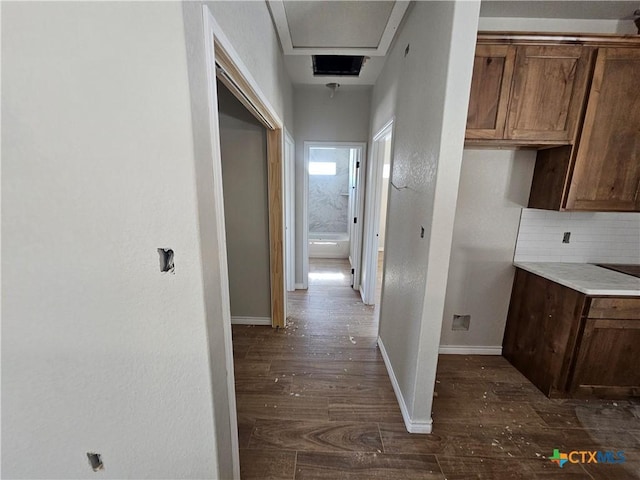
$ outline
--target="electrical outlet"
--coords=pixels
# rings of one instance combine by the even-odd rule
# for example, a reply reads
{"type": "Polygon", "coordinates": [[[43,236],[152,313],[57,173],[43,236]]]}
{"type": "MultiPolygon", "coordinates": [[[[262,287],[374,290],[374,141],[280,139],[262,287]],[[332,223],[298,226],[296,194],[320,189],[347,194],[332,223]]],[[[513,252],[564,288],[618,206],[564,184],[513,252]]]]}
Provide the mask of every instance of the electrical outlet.
{"type": "Polygon", "coordinates": [[[571,232],[564,232],[563,237],[562,243],[569,244],[570,242],[570,238],[571,232]]]}

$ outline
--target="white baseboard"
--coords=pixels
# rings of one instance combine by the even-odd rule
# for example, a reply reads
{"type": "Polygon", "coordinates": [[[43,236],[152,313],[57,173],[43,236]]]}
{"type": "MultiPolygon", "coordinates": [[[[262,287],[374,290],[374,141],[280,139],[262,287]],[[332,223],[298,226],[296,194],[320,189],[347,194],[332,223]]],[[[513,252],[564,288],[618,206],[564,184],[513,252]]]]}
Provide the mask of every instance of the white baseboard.
{"type": "Polygon", "coordinates": [[[401,410],[406,429],[410,433],[415,433],[430,434],[432,431],[432,420],[420,422],[413,421],[409,415],[407,407],[396,377],[392,367],[387,353],[381,338],[378,336],[378,345],[388,373],[401,410]]]}
{"type": "Polygon", "coordinates": [[[295,283],[295,286],[294,286],[296,290],[301,290],[305,289],[304,284],[302,283],[295,283]]]}
{"type": "Polygon", "coordinates": [[[474,346],[452,345],[441,345],[439,348],[439,354],[464,355],[495,355],[499,356],[502,355],[502,346],[474,346]]]}
{"type": "Polygon", "coordinates": [[[242,325],[265,325],[272,326],[272,321],[270,317],[253,317],[231,316],[231,324],[242,325]]]}

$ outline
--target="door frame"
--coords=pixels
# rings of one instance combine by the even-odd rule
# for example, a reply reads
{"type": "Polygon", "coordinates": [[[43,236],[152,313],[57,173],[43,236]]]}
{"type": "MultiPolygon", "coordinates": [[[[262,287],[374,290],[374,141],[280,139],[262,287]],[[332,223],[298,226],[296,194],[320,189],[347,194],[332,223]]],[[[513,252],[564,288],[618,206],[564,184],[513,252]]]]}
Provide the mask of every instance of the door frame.
{"type": "MultiPolygon", "coordinates": [[[[308,212],[309,178],[309,149],[313,147],[330,147],[359,149],[359,158],[360,166],[357,171],[357,186],[355,196],[355,207],[356,215],[359,219],[362,218],[362,214],[364,198],[360,172],[365,168],[366,149],[367,145],[366,142],[344,142],[322,141],[304,141],[304,171],[302,203],[302,289],[308,289],[309,258],[308,245],[309,240],[308,235],[308,212]]],[[[356,250],[359,258],[355,259],[357,262],[354,268],[354,283],[353,288],[358,290],[359,284],[362,231],[362,221],[359,221],[351,236],[350,242],[355,242],[356,250]]]]}
{"type": "MultiPolygon", "coordinates": [[[[273,327],[285,327],[285,312],[286,305],[285,292],[284,257],[284,232],[283,149],[284,142],[283,123],[273,109],[239,56],[226,37],[207,8],[213,28],[215,65],[209,65],[216,75],[210,81],[220,80],[231,92],[253,115],[267,130],[268,201],[269,223],[271,318],[273,327]]],[[[220,161],[219,149],[216,153],[215,163],[220,161]]],[[[211,59],[208,54],[207,63],[209,64],[211,59]]],[[[222,197],[222,192],[218,191],[218,196],[222,197]]],[[[215,91],[210,85],[208,89],[215,91]]]]}
{"type": "Polygon", "coordinates": [[[272,327],[285,327],[285,295],[283,243],[284,233],[283,206],[284,202],[283,181],[283,123],[260,89],[257,83],[214,18],[208,6],[202,5],[203,24],[204,58],[206,73],[208,105],[214,187],[213,206],[217,232],[219,272],[219,292],[221,303],[225,357],[225,366],[229,407],[230,443],[234,478],[240,479],[239,447],[231,323],[231,317],[222,178],[222,172],[216,82],[217,77],[232,93],[267,129],[268,197],[269,219],[270,275],[272,327]]]}
{"type": "MultiPolygon", "coordinates": [[[[393,165],[393,145],[394,139],[393,134],[394,118],[392,118],[373,136],[371,160],[367,168],[366,195],[362,262],[363,270],[363,282],[359,290],[364,304],[371,305],[375,304],[375,296],[377,277],[378,252],[379,242],[379,229],[383,180],[384,154],[383,143],[387,137],[391,136],[391,143],[390,164],[393,165]]],[[[391,172],[388,180],[391,181],[391,172]]]]}

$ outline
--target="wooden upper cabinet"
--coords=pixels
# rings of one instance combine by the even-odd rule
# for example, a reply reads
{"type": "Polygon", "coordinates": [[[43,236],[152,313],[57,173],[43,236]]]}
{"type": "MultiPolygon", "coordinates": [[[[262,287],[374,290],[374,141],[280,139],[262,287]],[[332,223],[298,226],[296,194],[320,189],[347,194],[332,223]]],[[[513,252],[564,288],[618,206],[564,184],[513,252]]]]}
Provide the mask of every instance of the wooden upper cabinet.
{"type": "Polygon", "coordinates": [[[597,210],[640,211],[640,48],[602,48],[598,51],[582,134],[578,144],[573,174],[571,180],[566,208],[576,210],[597,210]]]}
{"type": "Polygon", "coordinates": [[[515,47],[507,45],[478,45],[476,49],[467,122],[466,139],[499,139],[503,137],[515,57],[515,47]]]}
{"type": "Polygon", "coordinates": [[[504,138],[514,140],[537,141],[564,143],[573,143],[585,97],[590,54],[592,49],[578,45],[546,45],[544,46],[517,46],[514,75],[505,134],[504,138]]]}

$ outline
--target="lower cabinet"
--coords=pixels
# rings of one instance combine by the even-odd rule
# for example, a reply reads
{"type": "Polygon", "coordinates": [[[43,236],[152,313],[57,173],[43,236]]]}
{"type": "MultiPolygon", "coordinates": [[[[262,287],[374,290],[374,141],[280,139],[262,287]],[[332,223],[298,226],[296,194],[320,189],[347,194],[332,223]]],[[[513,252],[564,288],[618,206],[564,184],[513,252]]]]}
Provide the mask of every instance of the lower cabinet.
{"type": "Polygon", "coordinates": [[[593,298],[587,317],[583,322],[584,325],[576,353],[575,367],[568,390],[575,396],[598,396],[617,397],[640,396],[640,317],[638,313],[640,299],[593,298]]]}
{"type": "Polygon", "coordinates": [[[503,343],[503,356],[544,393],[550,397],[583,397],[624,398],[640,395],[640,297],[592,297],[523,270],[517,268],[503,343]]]}

